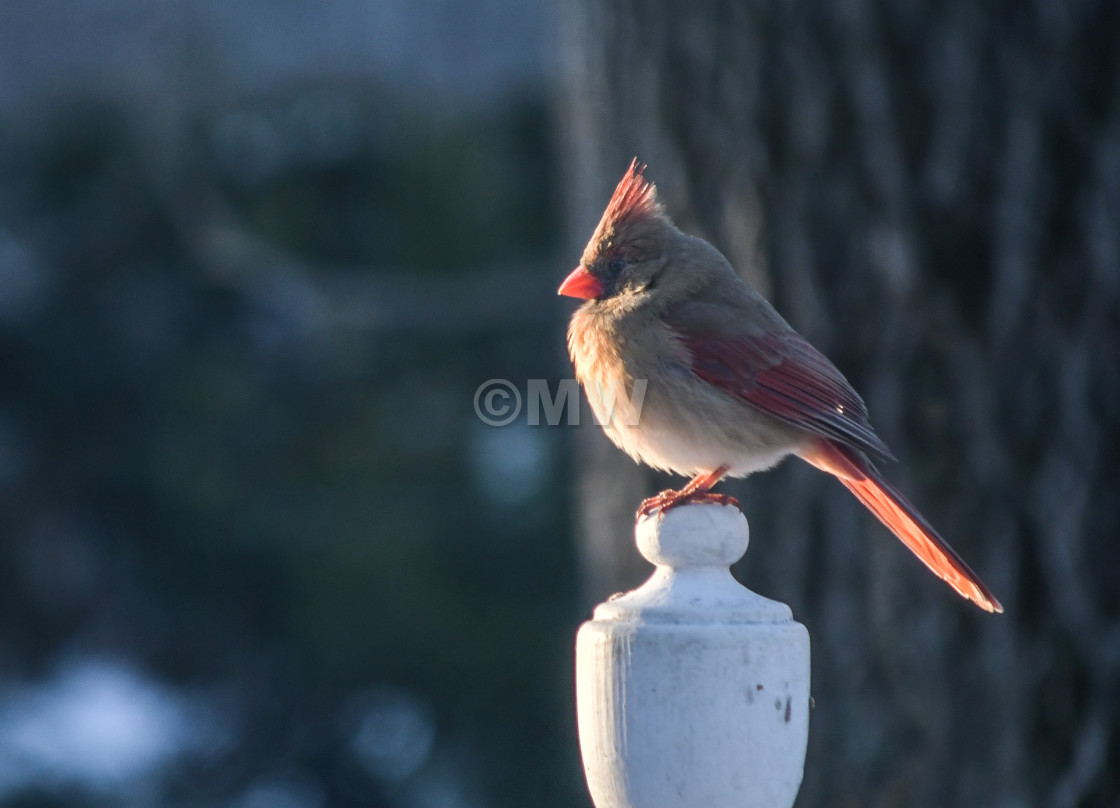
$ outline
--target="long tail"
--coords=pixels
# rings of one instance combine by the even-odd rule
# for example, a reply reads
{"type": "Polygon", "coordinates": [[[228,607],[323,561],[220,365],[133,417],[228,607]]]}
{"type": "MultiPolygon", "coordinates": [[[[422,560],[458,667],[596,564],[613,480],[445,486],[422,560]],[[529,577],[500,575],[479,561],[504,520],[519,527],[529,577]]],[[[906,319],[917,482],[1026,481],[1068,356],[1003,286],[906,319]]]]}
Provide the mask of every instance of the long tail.
{"type": "Polygon", "coordinates": [[[960,594],[988,612],[1002,612],[1003,608],[988,588],[905,497],[878,472],[859,452],[827,439],[819,439],[811,449],[801,452],[800,456],[809,463],[834,475],[934,573],[944,580],[960,594]]]}

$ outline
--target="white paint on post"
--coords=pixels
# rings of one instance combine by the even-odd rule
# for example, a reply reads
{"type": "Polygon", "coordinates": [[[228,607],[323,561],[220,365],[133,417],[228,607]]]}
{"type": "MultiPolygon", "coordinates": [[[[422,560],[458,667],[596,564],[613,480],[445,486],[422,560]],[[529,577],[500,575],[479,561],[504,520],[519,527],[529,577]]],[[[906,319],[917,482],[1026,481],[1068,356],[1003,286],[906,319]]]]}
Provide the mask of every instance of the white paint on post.
{"type": "Polygon", "coordinates": [[[727,568],[745,553],[749,534],[745,517],[735,508],[705,504],[678,507],[664,516],[643,519],[635,528],[639,550],[657,569],[641,588],[612,598],[595,609],[594,619],[583,624],[577,636],[576,673],[579,738],[588,785],[596,808],[790,808],[801,784],[808,729],[809,695],[809,636],[786,605],[757,595],[736,582],[727,568]]]}

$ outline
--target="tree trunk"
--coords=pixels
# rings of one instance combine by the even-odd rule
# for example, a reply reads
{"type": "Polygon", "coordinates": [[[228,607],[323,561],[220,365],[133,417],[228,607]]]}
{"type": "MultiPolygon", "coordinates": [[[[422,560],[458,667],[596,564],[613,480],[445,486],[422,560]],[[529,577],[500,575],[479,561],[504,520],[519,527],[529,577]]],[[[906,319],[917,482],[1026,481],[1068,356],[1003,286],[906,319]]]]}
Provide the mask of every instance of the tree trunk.
{"type": "MultiPolygon", "coordinates": [[[[875,427],[903,462],[885,470],[994,590],[1008,613],[992,617],[955,598],[832,480],[796,462],[723,488],[740,496],[752,527],[748,585],[791,604],[813,636],[815,710],[801,806],[1114,805],[1120,790],[1120,605],[1116,452],[1120,439],[1120,6],[1086,2],[979,5],[966,0],[806,5],[758,2],[647,3],[579,1],[561,4],[572,256],[577,255],[631,156],[639,155],[681,229],[711,240],[805,337],[830,356],[867,400],[875,427]]],[[[632,544],[633,509],[657,484],[592,427],[581,430],[580,536],[589,601],[633,585],[647,573],[632,544]]]]}

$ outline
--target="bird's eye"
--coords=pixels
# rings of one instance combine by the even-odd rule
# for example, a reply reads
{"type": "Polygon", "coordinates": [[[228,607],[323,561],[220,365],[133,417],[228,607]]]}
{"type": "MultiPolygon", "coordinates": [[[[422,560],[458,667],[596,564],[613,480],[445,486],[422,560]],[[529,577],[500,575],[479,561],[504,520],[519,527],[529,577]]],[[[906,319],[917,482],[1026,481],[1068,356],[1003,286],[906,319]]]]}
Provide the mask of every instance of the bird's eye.
{"type": "Polygon", "coordinates": [[[626,264],[622,259],[612,259],[607,266],[608,272],[613,275],[618,275],[626,264]]]}

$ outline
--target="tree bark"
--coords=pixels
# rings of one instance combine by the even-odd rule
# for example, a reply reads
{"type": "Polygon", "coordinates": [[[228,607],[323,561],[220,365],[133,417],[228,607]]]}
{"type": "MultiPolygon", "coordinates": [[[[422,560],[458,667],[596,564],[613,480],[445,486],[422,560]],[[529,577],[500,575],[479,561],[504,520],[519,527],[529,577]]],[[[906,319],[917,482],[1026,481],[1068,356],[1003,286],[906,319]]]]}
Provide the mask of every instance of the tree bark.
{"type": "MultiPolygon", "coordinates": [[[[959,601],[834,482],[796,462],[724,488],[740,496],[752,527],[748,585],[791,604],[813,636],[815,710],[801,806],[1114,805],[1120,790],[1120,606],[1116,450],[1120,445],[1120,20],[1117,6],[1087,2],[978,5],[967,0],[801,4],[758,2],[647,3],[578,1],[562,4],[565,139],[572,252],[576,256],[632,155],[639,155],[681,229],[709,239],[809,340],[831,357],[868,402],[874,425],[902,462],[886,471],[995,591],[1008,613],[990,617],[959,601]]],[[[579,527],[589,601],[635,584],[648,572],[632,546],[633,510],[656,484],[591,426],[580,433],[579,527]]]]}

